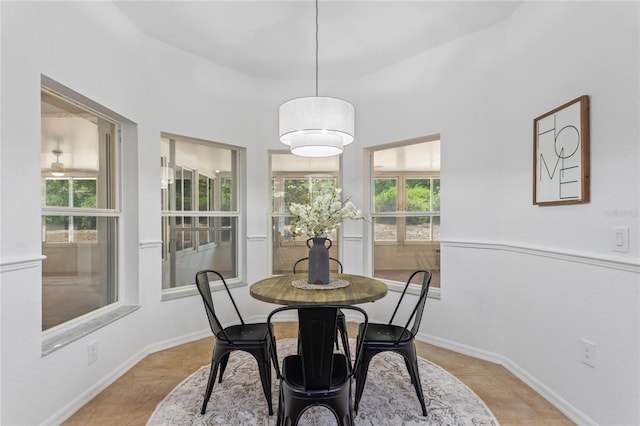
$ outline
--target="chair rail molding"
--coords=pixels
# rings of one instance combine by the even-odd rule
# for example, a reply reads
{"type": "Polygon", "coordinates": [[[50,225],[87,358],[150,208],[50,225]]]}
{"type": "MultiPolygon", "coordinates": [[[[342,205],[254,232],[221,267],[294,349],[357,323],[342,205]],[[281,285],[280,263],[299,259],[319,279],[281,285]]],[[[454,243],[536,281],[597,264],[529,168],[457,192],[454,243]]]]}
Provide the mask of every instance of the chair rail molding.
{"type": "Polygon", "coordinates": [[[160,240],[148,240],[146,241],[140,241],[139,244],[140,249],[145,249],[158,248],[162,246],[162,241],[160,240]]]}
{"type": "Polygon", "coordinates": [[[4,259],[0,260],[0,273],[8,272],[17,270],[26,269],[36,268],[41,266],[41,262],[47,258],[43,255],[34,255],[32,256],[28,256],[12,258],[4,259]]]}
{"type": "Polygon", "coordinates": [[[267,236],[265,235],[247,235],[247,241],[252,243],[259,242],[263,242],[267,241],[267,236]]]}
{"type": "Polygon", "coordinates": [[[465,241],[461,240],[441,240],[441,246],[446,247],[467,248],[485,250],[496,250],[550,258],[558,260],[573,262],[630,272],[640,274],[640,261],[636,259],[618,257],[566,250],[561,249],[510,243],[498,242],[465,241]]]}

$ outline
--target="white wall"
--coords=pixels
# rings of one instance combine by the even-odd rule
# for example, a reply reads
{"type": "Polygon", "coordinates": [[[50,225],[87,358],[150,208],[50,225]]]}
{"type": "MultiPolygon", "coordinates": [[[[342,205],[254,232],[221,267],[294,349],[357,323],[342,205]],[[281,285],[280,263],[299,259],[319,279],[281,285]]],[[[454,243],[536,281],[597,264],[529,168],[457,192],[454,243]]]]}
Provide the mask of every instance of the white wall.
{"type": "Polygon", "coordinates": [[[422,332],[428,340],[504,363],[581,423],[632,425],[640,423],[640,349],[639,248],[639,109],[640,43],[638,2],[524,2],[507,21],[364,78],[357,108],[360,119],[359,142],[372,145],[439,133],[442,141],[442,301],[429,301],[422,332]],[[591,99],[591,203],[569,206],[540,207],[532,205],[532,119],[586,93],[591,99]],[[612,252],[612,226],[628,226],[631,232],[629,253],[612,252]],[[580,338],[596,343],[597,363],[595,370],[580,362],[580,338]]]}
{"type": "MultiPolygon", "coordinates": [[[[349,99],[357,108],[357,141],[344,153],[344,191],[363,206],[364,147],[438,133],[442,136],[443,233],[441,301],[430,300],[421,332],[432,341],[504,363],[582,423],[639,424],[640,307],[638,289],[639,98],[639,3],[524,2],[507,21],[369,76],[357,82],[334,81],[321,84],[321,94],[349,99]],[[540,208],[531,205],[532,120],[536,117],[584,93],[591,97],[592,200],[589,204],[540,208]],[[610,252],[610,227],[631,227],[631,253],[610,252]],[[578,340],[585,337],[597,344],[597,367],[593,369],[579,362],[578,340]]],[[[287,99],[312,93],[311,82],[255,81],[143,37],[109,2],[0,2],[2,46],[2,120],[0,152],[0,313],[1,319],[0,424],[35,424],[60,420],[150,350],[199,336],[208,328],[198,296],[160,302],[159,138],[162,131],[247,147],[246,281],[252,282],[268,275],[268,149],[283,149],[276,139],[277,107],[287,99]],[[40,306],[39,90],[42,73],[137,123],[137,232],[126,236],[127,247],[140,247],[127,264],[127,280],[137,280],[139,311],[47,356],[41,357],[40,306]],[[87,367],[86,344],[99,340],[100,360],[87,367]]],[[[345,225],[345,262],[358,274],[367,235],[361,221],[345,225]]],[[[250,298],[246,287],[233,290],[249,316],[262,317],[270,308],[250,298]]],[[[386,304],[376,303],[371,309],[375,317],[386,316],[386,304]]]]}
{"type": "Polygon", "coordinates": [[[254,127],[256,83],[252,80],[142,36],[110,2],[1,2],[2,68],[1,191],[0,244],[1,404],[0,423],[8,425],[31,425],[62,420],[94,393],[115,378],[152,349],[206,332],[208,327],[199,296],[160,303],[160,217],[159,178],[160,135],[162,131],[244,146],[254,143],[254,127]],[[124,208],[133,223],[124,230],[123,280],[129,290],[126,301],[142,305],[139,310],[45,357],[41,357],[40,210],[39,154],[40,150],[40,85],[41,73],[137,123],[137,148],[135,138],[124,138],[126,171],[124,208]],[[99,360],[87,366],[87,343],[99,342],[99,360]]]}

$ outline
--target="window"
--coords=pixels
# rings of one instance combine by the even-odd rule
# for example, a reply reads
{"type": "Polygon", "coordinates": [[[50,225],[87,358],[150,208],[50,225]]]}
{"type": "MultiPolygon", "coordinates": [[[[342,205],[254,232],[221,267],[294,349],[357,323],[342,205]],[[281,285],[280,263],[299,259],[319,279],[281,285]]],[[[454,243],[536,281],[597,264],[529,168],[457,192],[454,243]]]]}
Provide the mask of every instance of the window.
{"type": "MultiPolygon", "coordinates": [[[[340,171],[340,156],[324,157],[302,157],[287,153],[272,153],[270,157],[271,161],[271,183],[272,205],[271,211],[272,229],[272,274],[279,274],[290,273],[296,260],[308,256],[307,239],[305,235],[294,238],[289,231],[289,223],[292,217],[289,211],[289,204],[294,203],[308,204],[325,187],[335,187],[339,185],[340,171]]],[[[330,255],[337,258],[339,246],[337,233],[334,231],[330,237],[333,242],[330,255]]]]}
{"type": "Polygon", "coordinates": [[[403,145],[372,151],[372,214],[374,238],[374,277],[404,282],[411,273],[418,269],[427,269],[433,273],[432,286],[439,288],[440,248],[440,140],[403,145]]]}
{"type": "Polygon", "coordinates": [[[162,171],[161,187],[162,233],[162,289],[170,289],[193,285],[196,272],[203,269],[215,269],[227,279],[238,278],[237,248],[239,211],[237,205],[238,150],[228,146],[186,137],[163,134],[161,138],[161,156],[160,163],[162,171]]]}
{"type": "Polygon", "coordinates": [[[75,101],[69,100],[44,87],[41,91],[41,172],[42,252],[46,257],[42,266],[42,330],[48,330],[119,301],[118,268],[118,228],[121,219],[118,202],[118,144],[119,125],[112,119],[97,113],[75,101]]]}

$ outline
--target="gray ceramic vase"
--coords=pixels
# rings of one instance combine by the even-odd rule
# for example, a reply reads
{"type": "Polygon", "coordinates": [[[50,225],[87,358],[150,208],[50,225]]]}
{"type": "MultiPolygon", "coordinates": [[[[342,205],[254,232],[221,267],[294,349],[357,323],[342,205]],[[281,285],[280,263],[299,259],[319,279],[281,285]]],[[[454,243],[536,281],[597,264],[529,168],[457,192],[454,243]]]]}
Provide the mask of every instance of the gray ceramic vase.
{"type": "Polygon", "coordinates": [[[307,239],[307,245],[309,249],[308,278],[308,284],[327,284],[330,282],[329,273],[329,249],[332,245],[332,241],[330,239],[321,237],[315,237],[307,239]]]}

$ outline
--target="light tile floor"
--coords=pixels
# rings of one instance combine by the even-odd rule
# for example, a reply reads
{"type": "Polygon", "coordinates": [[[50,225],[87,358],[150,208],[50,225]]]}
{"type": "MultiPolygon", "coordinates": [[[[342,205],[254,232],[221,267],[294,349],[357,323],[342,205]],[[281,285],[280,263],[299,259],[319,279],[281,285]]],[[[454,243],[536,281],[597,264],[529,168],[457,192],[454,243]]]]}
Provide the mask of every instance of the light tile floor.
{"type": "MultiPolygon", "coordinates": [[[[64,425],[144,425],[158,403],[181,381],[201,366],[210,363],[214,338],[206,338],[149,355],[67,420],[64,425]]],[[[443,367],[467,385],[483,399],[503,426],[518,425],[551,425],[555,426],[574,425],[570,420],[538,394],[500,365],[480,360],[421,342],[416,342],[418,355],[443,367]]],[[[296,337],[297,331],[296,323],[276,324],[276,338],[296,337]]],[[[350,323],[350,335],[355,336],[358,332],[350,323]]]]}

